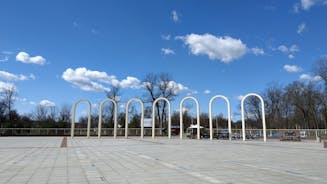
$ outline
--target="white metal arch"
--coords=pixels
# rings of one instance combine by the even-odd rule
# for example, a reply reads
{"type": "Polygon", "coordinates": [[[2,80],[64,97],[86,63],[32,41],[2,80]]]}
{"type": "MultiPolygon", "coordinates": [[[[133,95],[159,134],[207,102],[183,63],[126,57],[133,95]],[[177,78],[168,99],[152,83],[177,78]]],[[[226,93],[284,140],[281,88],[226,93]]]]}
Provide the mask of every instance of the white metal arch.
{"type": "Polygon", "coordinates": [[[266,129],[265,112],[264,101],[262,97],[258,94],[254,93],[250,93],[248,94],[242,98],[241,102],[241,106],[242,122],[242,132],[243,140],[244,142],[246,138],[245,129],[245,122],[244,103],[245,99],[249,97],[250,96],[254,96],[260,99],[261,103],[262,116],[263,132],[264,140],[266,143],[266,129]]]}
{"type": "Polygon", "coordinates": [[[78,104],[82,102],[86,102],[88,105],[88,116],[87,133],[87,138],[91,137],[90,136],[91,117],[91,102],[89,100],[85,99],[79,99],[81,100],[77,100],[74,104],[72,109],[72,113],[71,128],[71,138],[75,137],[74,136],[75,122],[76,108],[78,104]]]}
{"type": "Polygon", "coordinates": [[[113,99],[107,98],[108,99],[104,99],[100,104],[99,109],[99,115],[98,132],[98,138],[102,137],[101,136],[102,119],[102,115],[103,109],[104,104],[108,102],[112,102],[112,103],[114,106],[114,138],[116,138],[117,134],[117,104],[113,99]]]}
{"type": "Polygon", "coordinates": [[[197,139],[200,139],[200,106],[198,101],[195,97],[191,96],[186,96],[188,97],[183,98],[180,103],[180,139],[182,139],[183,133],[183,105],[186,100],[191,99],[194,101],[195,101],[196,105],[197,113],[197,139]]]}
{"type": "Polygon", "coordinates": [[[144,104],[142,100],[138,98],[133,98],[129,100],[126,105],[125,110],[126,115],[125,120],[125,138],[128,138],[128,125],[129,111],[128,113],[129,105],[134,101],[139,102],[141,106],[141,123],[140,121],[141,127],[141,138],[145,137],[144,136],[144,104]]]}
{"type": "Polygon", "coordinates": [[[212,116],[212,105],[215,99],[221,98],[225,100],[227,105],[228,117],[228,128],[229,136],[229,140],[231,140],[231,133],[232,135],[231,126],[231,116],[230,103],[229,99],[225,96],[221,95],[217,95],[215,96],[210,99],[209,106],[209,118],[210,134],[210,140],[214,139],[213,138],[213,133],[212,116]]]}
{"type": "Polygon", "coordinates": [[[163,100],[167,102],[168,106],[168,117],[169,115],[168,122],[168,137],[170,140],[171,136],[171,107],[170,103],[168,99],[163,97],[161,97],[157,98],[153,103],[152,110],[152,137],[154,140],[155,136],[155,107],[157,102],[161,100],[163,100]]]}

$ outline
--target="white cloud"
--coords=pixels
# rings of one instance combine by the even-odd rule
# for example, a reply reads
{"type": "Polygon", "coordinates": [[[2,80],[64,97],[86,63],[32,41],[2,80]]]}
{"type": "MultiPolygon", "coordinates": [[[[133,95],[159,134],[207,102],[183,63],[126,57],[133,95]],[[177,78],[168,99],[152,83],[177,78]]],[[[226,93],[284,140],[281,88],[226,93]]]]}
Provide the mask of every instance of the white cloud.
{"type": "Polygon", "coordinates": [[[161,37],[163,40],[167,40],[167,41],[171,39],[171,35],[167,34],[169,35],[161,35],[161,37]]]}
{"type": "Polygon", "coordinates": [[[304,10],[307,10],[311,8],[317,1],[318,0],[301,0],[301,5],[304,10]]]}
{"type": "Polygon", "coordinates": [[[299,3],[295,3],[293,6],[293,10],[295,13],[299,13],[300,6],[299,3]]]}
{"type": "Polygon", "coordinates": [[[285,45],[281,45],[276,49],[284,53],[287,53],[289,51],[287,47],[285,45]]]}
{"type": "Polygon", "coordinates": [[[74,70],[70,68],[63,72],[62,77],[65,81],[72,83],[74,86],[78,87],[82,90],[87,91],[95,91],[97,92],[110,91],[110,88],[104,86],[105,84],[115,86],[115,87],[128,88],[137,89],[141,87],[141,83],[137,78],[128,76],[127,78],[121,81],[120,81],[115,77],[117,76],[110,75],[112,76],[109,75],[105,72],[95,71],[89,70],[85,68],[77,68],[74,70]]]}
{"type": "Polygon", "coordinates": [[[285,46],[286,45],[281,45],[276,48],[278,49],[274,49],[272,50],[277,50],[285,54],[288,54],[288,58],[291,59],[295,58],[294,53],[299,51],[299,47],[295,44],[294,44],[289,47],[285,46]]]}
{"type": "Polygon", "coordinates": [[[179,94],[182,92],[185,92],[190,91],[188,87],[184,86],[183,84],[177,83],[174,81],[169,81],[168,86],[168,88],[172,89],[174,94],[178,95],[179,94]]]}
{"type": "Polygon", "coordinates": [[[119,106],[120,109],[125,109],[126,104],[125,103],[121,103],[119,106]]]}
{"type": "Polygon", "coordinates": [[[254,47],[255,48],[251,48],[251,52],[257,56],[260,55],[264,55],[265,53],[263,49],[262,48],[254,47]]]}
{"type": "Polygon", "coordinates": [[[162,54],[166,55],[170,55],[175,54],[174,50],[173,50],[169,48],[162,48],[161,50],[162,54]]]}
{"type": "Polygon", "coordinates": [[[295,65],[284,65],[284,67],[283,67],[285,71],[292,73],[300,72],[302,69],[299,67],[295,65]]]}
{"type": "Polygon", "coordinates": [[[300,0],[300,3],[298,3],[294,4],[293,8],[294,12],[298,13],[300,8],[302,8],[302,9],[307,11],[308,10],[312,7],[318,5],[325,5],[327,4],[327,0],[300,0]]]}
{"type": "Polygon", "coordinates": [[[16,60],[22,62],[22,63],[26,63],[37,64],[42,65],[46,63],[46,59],[41,56],[37,56],[31,57],[28,53],[24,52],[19,52],[16,56],[16,60]]]}
{"type": "Polygon", "coordinates": [[[303,74],[298,77],[302,80],[313,81],[311,82],[315,81],[319,81],[323,79],[319,76],[317,74],[316,76],[312,76],[308,74],[303,74]]]}
{"type": "Polygon", "coordinates": [[[187,94],[187,96],[189,96],[193,95],[198,94],[198,91],[194,90],[190,90],[187,94]]]}
{"type": "Polygon", "coordinates": [[[294,59],[296,57],[292,54],[289,54],[288,57],[290,59],[294,59]]]}
{"type": "Polygon", "coordinates": [[[299,51],[299,47],[297,45],[293,44],[289,49],[289,52],[298,52],[299,51]]]}
{"type": "Polygon", "coordinates": [[[17,75],[4,71],[0,71],[0,78],[1,78],[8,81],[22,81],[31,79],[35,79],[35,76],[32,74],[28,75],[30,76],[23,75],[21,74],[17,75]]]}
{"type": "Polygon", "coordinates": [[[179,16],[176,10],[173,10],[171,13],[171,17],[174,22],[176,23],[180,21],[179,16]]]}
{"type": "Polygon", "coordinates": [[[42,106],[53,107],[57,105],[53,102],[48,100],[43,100],[38,104],[42,106]]]}
{"type": "Polygon", "coordinates": [[[298,25],[297,33],[299,34],[303,33],[306,29],[306,23],[300,23],[302,24],[298,25]]]}
{"type": "Polygon", "coordinates": [[[244,96],[242,95],[240,95],[236,97],[238,100],[242,100],[244,96]]]}
{"type": "Polygon", "coordinates": [[[4,57],[0,59],[0,62],[5,62],[9,60],[9,57],[8,56],[4,56],[4,57]]]}
{"type": "Polygon", "coordinates": [[[108,76],[105,72],[93,71],[89,70],[85,68],[78,68],[75,70],[69,68],[62,74],[62,78],[66,81],[71,83],[75,86],[79,87],[81,90],[88,91],[98,91],[96,92],[110,91],[110,89],[97,82],[100,82],[110,84],[117,83],[115,82],[119,83],[115,76],[108,76]]]}
{"type": "Polygon", "coordinates": [[[8,55],[12,55],[14,53],[12,51],[8,51],[4,50],[6,51],[1,51],[1,54],[8,55]]]}
{"type": "Polygon", "coordinates": [[[207,90],[204,91],[204,94],[210,94],[211,92],[211,91],[207,89],[207,90]]]}
{"type": "Polygon", "coordinates": [[[213,35],[209,34],[197,35],[199,34],[191,34],[181,37],[176,37],[176,39],[180,39],[183,40],[186,45],[188,45],[190,50],[192,54],[197,55],[206,55],[212,60],[219,60],[225,63],[228,63],[241,57],[246,54],[247,50],[247,46],[239,39],[235,39],[231,37],[227,36],[221,37],[217,37],[213,35]]]}
{"type": "Polygon", "coordinates": [[[35,80],[36,78],[34,74],[30,74],[29,77],[31,79],[35,80]]]}
{"type": "Polygon", "coordinates": [[[120,86],[123,88],[126,88],[137,89],[141,88],[141,84],[140,80],[134,77],[129,76],[125,79],[124,79],[120,82],[120,86]]]}
{"type": "Polygon", "coordinates": [[[10,89],[16,89],[16,86],[14,84],[0,81],[0,92],[10,89]]]}

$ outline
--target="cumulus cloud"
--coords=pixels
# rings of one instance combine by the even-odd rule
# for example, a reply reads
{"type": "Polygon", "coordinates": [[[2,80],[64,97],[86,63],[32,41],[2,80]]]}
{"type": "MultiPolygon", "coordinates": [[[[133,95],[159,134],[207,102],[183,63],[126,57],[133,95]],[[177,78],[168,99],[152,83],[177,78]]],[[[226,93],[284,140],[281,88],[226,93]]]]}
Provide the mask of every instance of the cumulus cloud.
{"type": "Polygon", "coordinates": [[[307,10],[311,8],[317,1],[318,0],[301,0],[301,5],[304,10],[307,10]]]}
{"type": "Polygon", "coordinates": [[[57,105],[53,102],[48,100],[43,100],[39,103],[40,106],[53,107],[57,105]]]}
{"type": "Polygon", "coordinates": [[[4,71],[0,71],[0,78],[4,80],[11,81],[22,81],[31,79],[35,79],[35,76],[32,74],[31,74],[28,76],[20,74],[18,75],[14,74],[4,71]]]}
{"type": "Polygon", "coordinates": [[[284,53],[286,53],[290,50],[284,45],[281,45],[276,49],[284,53]]]}
{"type": "Polygon", "coordinates": [[[312,76],[308,74],[302,74],[301,76],[300,74],[300,78],[299,76],[300,80],[312,81],[311,82],[323,80],[322,79],[320,76],[316,75],[317,76],[312,76]]]}
{"type": "Polygon", "coordinates": [[[300,8],[307,11],[312,7],[318,5],[325,5],[327,4],[327,0],[300,0],[300,3],[298,3],[294,4],[293,8],[294,12],[298,13],[300,10],[300,8]]]}
{"type": "Polygon", "coordinates": [[[162,54],[166,55],[170,55],[175,54],[174,50],[173,50],[169,48],[162,48],[161,51],[162,54]]]}
{"type": "Polygon", "coordinates": [[[297,33],[300,34],[302,34],[306,29],[306,23],[300,23],[302,24],[298,25],[297,33]]]}
{"type": "Polygon", "coordinates": [[[0,92],[2,92],[6,90],[15,89],[16,89],[16,86],[14,84],[0,81],[0,92]]]}
{"type": "Polygon", "coordinates": [[[325,5],[327,4],[327,0],[301,0],[301,3],[302,9],[307,10],[309,10],[312,6],[317,5],[325,5]]]}
{"type": "Polygon", "coordinates": [[[16,60],[23,63],[28,63],[35,64],[44,65],[46,63],[46,59],[41,56],[35,56],[31,57],[28,53],[24,52],[19,52],[16,56],[16,60]]]}
{"type": "Polygon", "coordinates": [[[171,39],[171,35],[167,34],[169,35],[161,35],[161,37],[163,40],[167,40],[167,41],[171,39]]]}
{"type": "Polygon", "coordinates": [[[190,89],[182,84],[180,83],[178,83],[174,81],[169,81],[168,84],[168,88],[171,89],[172,89],[173,93],[176,95],[180,94],[182,92],[186,92],[190,91],[190,89]]]}
{"type": "Polygon", "coordinates": [[[285,71],[292,73],[300,72],[302,69],[299,67],[295,65],[284,65],[284,67],[283,67],[285,71]]]}
{"type": "Polygon", "coordinates": [[[292,54],[289,54],[288,57],[290,59],[294,59],[296,57],[292,54]]]}
{"type": "Polygon", "coordinates": [[[104,86],[105,84],[117,87],[137,89],[141,87],[141,83],[137,78],[128,76],[127,78],[121,81],[120,81],[115,77],[117,76],[109,75],[105,72],[95,71],[89,70],[83,67],[84,68],[77,68],[74,70],[70,68],[66,69],[67,70],[63,72],[62,77],[64,80],[85,91],[93,91],[97,92],[110,91],[110,88],[104,86]]]}
{"type": "Polygon", "coordinates": [[[207,89],[207,90],[204,91],[204,94],[210,94],[211,92],[211,91],[207,89]]]}
{"type": "Polygon", "coordinates": [[[119,83],[115,76],[110,76],[106,74],[108,73],[96,71],[92,71],[85,68],[78,68],[74,70],[70,68],[69,68],[62,74],[62,78],[66,81],[71,83],[75,86],[79,87],[81,90],[88,91],[96,91],[101,92],[106,91],[110,91],[110,89],[106,87],[99,83],[100,82],[104,83],[111,84],[119,83]]]}
{"type": "Polygon", "coordinates": [[[173,10],[171,13],[171,17],[174,22],[176,23],[180,21],[179,16],[176,10],[173,10]]]}
{"type": "Polygon", "coordinates": [[[295,44],[291,45],[290,47],[284,46],[286,45],[281,45],[274,49],[272,50],[277,50],[285,54],[287,54],[289,59],[293,59],[295,57],[294,54],[294,53],[299,51],[300,50],[298,46],[295,44]]]}
{"type": "Polygon", "coordinates": [[[242,95],[240,95],[236,97],[238,100],[242,100],[244,96],[242,95]]]}
{"type": "Polygon", "coordinates": [[[229,36],[219,37],[209,34],[205,34],[201,35],[197,34],[188,34],[190,35],[176,37],[176,39],[180,39],[184,41],[184,43],[188,46],[191,53],[195,55],[206,55],[212,60],[217,60],[221,61],[225,63],[228,63],[241,57],[246,54],[247,50],[247,46],[239,39],[235,39],[229,36]]]}
{"type": "Polygon", "coordinates": [[[198,94],[198,91],[194,90],[189,90],[189,92],[187,92],[187,96],[189,96],[193,95],[198,94]]]}
{"type": "Polygon", "coordinates": [[[264,55],[265,53],[263,49],[262,48],[254,47],[255,48],[251,48],[251,52],[255,55],[257,56],[260,55],[264,55]]]}
{"type": "Polygon", "coordinates": [[[297,45],[294,44],[289,48],[289,52],[293,53],[294,52],[298,52],[299,51],[299,47],[297,45]]]}
{"type": "Polygon", "coordinates": [[[134,77],[128,76],[127,78],[122,80],[119,85],[123,88],[139,89],[141,87],[141,83],[140,80],[134,77]]]}

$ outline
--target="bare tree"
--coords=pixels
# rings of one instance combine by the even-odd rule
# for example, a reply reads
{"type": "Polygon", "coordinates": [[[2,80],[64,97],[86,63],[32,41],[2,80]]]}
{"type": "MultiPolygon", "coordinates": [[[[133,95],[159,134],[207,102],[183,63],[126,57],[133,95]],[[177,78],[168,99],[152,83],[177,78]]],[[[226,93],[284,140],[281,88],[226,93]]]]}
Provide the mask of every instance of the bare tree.
{"type": "Polygon", "coordinates": [[[47,120],[52,122],[56,122],[57,116],[57,111],[55,106],[49,106],[45,108],[48,108],[48,112],[49,112],[47,116],[47,120]]]}
{"type": "Polygon", "coordinates": [[[2,129],[3,123],[1,122],[4,122],[6,118],[5,112],[6,108],[5,104],[1,99],[0,104],[0,126],[2,129]]]}
{"type": "Polygon", "coordinates": [[[71,120],[71,106],[67,104],[66,104],[62,106],[60,111],[59,114],[59,121],[66,122],[64,123],[69,123],[71,120]]]}
{"type": "MultiPolygon", "coordinates": [[[[170,101],[174,100],[174,98],[178,95],[175,90],[176,86],[175,87],[175,83],[172,82],[172,76],[167,73],[153,74],[155,73],[150,73],[145,76],[145,77],[143,81],[146,91],[145,100],[145,102],[153,104],[155,100],[161,97],[167,98],[170,101]]],[[[167,108],[167,103],[164,101],[159,101],[161,102],[156,103],[156,116],[158,119],[160,128],[162,128],[163,127],[163,123],[167,122],[166,112],[167,108]]]]}
{"type": "Polygon", "coordinates": [[[324,90],[321,95],[322,103],[321,115],[324,122],[324,127],[327,128],[327,57],[324,57],[317,61],[313,69],[315,74],[320,76],[324,82],[324,90]]]}
{"type": "Polygon", "coordinates": [[[284,91],[282,86],[276,83],[271,83],[265,91],[264,94],[266,108],[267,120],[267,125],[271,128],[275,128],[279,127],[280,128],[286,125],[281,124],[283,123],[283,112],[287,114],[288,109],[285,105],[284,91]]]}
{"type": "Polygon", "coordinates": [[[4,111],[5,115],[10,122],[12,119],[11,112],[13,108],[14,103],[17,95],[16,88],[13,86],[11,86],[1,91],[2,106],[4,107],[4,111]]]}
{"type": "Polygon", "coordinates": [[[325,86],[325,91],[327,91],[327,57],[324,57],[319,60],[318,60],[314,66],[313,70],[315,74],[320,76],[324,82],[325,86]]]}
{"type": "MultiPolygon", "coordinates": [[[[116,102],[117,106],[120,101],[120,95],[121,95],[120,91],[120,87],[118,86],[113,86],[110,91],[106,91],[106,97],[111,99],[116,102]]],[[[105,111],[104,109],[103,115],[106,116],[108,117],[103,119],[107,121],[110,126],[114,124],[114,105],[112,104],[110,104],[108,109],[109,111],[105,111]]]]}
{"type": "Polygon", "coordinates": [[[34,115],[34,119],[37,121],[46,121],[48,117],[48,108],[46,106],[38,105],[35,110],[34,115]]]}

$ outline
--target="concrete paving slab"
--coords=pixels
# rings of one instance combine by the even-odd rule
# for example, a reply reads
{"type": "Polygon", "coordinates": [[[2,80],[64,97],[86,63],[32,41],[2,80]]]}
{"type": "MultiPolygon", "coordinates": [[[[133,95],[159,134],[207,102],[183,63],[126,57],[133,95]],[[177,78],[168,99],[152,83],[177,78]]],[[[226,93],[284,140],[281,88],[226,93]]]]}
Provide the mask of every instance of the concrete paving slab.
{"type": "Polygon", "coordinates": [[[323,148],[322,144],[308,141],[304,142],[282,142],[271,140],[265,143],[261,141],[235,141],[185,140],[161,138],[152,139],[147,137],[143,139],[132,137],[128,139],[120,138],[115,139],[106,137],[99,139],[92,137],[88,139],[83,137],[67,138],[67,143],[62,147],[63,137],[0,137],[0,183],[101,183],[105,184],[126,183],[152,183],[239,183],[327,183],[327,149],[323,148]]]}

